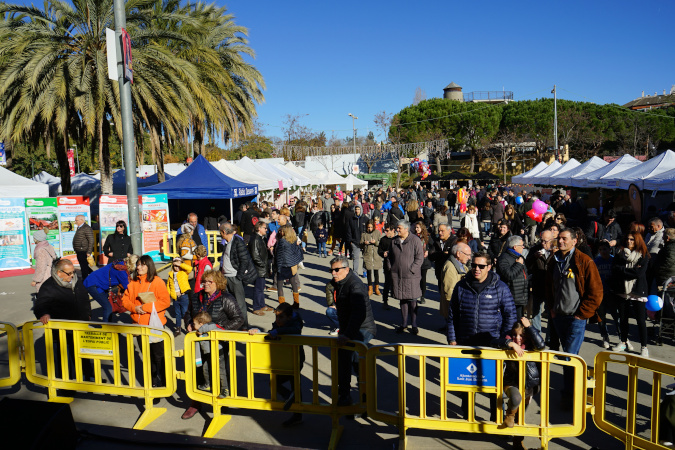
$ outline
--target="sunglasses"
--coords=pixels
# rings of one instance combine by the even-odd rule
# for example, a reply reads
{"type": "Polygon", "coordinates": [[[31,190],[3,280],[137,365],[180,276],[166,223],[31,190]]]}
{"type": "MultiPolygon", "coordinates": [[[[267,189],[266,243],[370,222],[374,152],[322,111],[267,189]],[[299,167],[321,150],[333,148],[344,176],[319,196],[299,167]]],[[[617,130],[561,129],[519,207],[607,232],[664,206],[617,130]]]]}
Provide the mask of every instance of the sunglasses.
{"type": "Polygon", "coordinates": [[[482,270],[484,269],[489,265],[487,264],[482,264],[472,263],[472,268],[478,268],[482,270]]]}
{"type": "Polygon", "coordinates": [[[330,272],[335,273],[333,272],[337,272],[343,269],[345,269],[345,267],[342,267],[338,268],[332,268],[331,267],[330,272]]]}

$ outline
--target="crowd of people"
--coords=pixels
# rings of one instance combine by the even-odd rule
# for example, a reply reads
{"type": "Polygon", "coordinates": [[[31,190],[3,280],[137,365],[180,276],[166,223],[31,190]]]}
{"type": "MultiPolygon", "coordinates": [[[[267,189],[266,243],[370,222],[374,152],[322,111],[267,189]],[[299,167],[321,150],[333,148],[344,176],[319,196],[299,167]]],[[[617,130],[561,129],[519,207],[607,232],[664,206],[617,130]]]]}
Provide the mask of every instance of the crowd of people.
{"type": "MultiPolygon", "coordinates": [[[[271,336],[302,331],[301,274],[308,251],[320,258],[330,257],[331,280],[326,283],[326,322],[332,324],[329,333],[342,342],[357,340],[367,343],[377,334],[371,298],[380,297],[383,309],[391,309],[390,298],[398,301],[401,321],[394,327],[395,333],[420,333],[419,308],[425,305],[429,279],[435,278],[440,296],[438,314],[448,345],[490,346],[521,354],[525,350],[555,349],[578,355],[589,323],[598,325],[606,349],[634,351],[631,338],[640,342],[640,355],[649,356],[646,299],[675,274],[675,212],[666,212],[621,226],[616,211],[608,207],[602,214],[561,192],[543,199],[539,192],[520,191],[511,186],[442,189],[417,187],[397,191],[392,188],[348,192],[318,191],[288,202],[243,203],[230,222],[226,217],[207,217],[202,225],[192,212],[178,230],[176,254],[166,281],[160,279],[150,256],[134,256],[124,221],[103,246],[112,262],[90,274],[86,263],[82,271],[82,288],[70,260],[53,261],[43,234],[35,232],[37,268],[33,282],[38,290],[34,313],[44,323],[51,319],[92,319],[89,295],[101,305],[101,321],[110,322],[115,312],[129,311],[134,322],[147,325],[154,312],[166,324],[165,312],[173,302],[174,321],[170,324],[174,335],[215,329],[261,331],[249,325],[248,314],[275,313],[271,336]],[[222,254],[217,266],[209,259],[207,229],[220,231],[222,254]],[[538,199],[547,202],[548,210],[538,222],[528,213],[538,199]],[[266,303],[266,292],[277,292],[274,307],[266,303]],[[629,317],[636,319],[638,335],[630,335],[629,317]],[[143,293],[153,292],[154,301],[144,302],[143,293]],[[74,301],[58,298],[67,291],[74,301]],[[542,327],[542,316],[547,317],[547,327],[542,327]],[[251,296],[247,303],[246,285],[251,296]]],[[[505,375],[506,425],[511,427],[522,398],[526,406],[538,387],[538,372],[529,366],[525,393],[517,393],[517,377],[505,375]]],[[[346,349],[339,352],[339,405],[351,404],[350,383],[355,355],[346,349]]],[[[229,396],[225,346],[221,351],[221,381],[215,384],[205,362],[200,370],[200,389],[211,390],[217,384],[220,396],[229,396]]],[[[162,352],[151,343],[152,385],[164,385],[162,352]]],[[[564,408],[572,408],[572,368],[565,367],[561,401],[564,408]]],[[[81,266],[91,252],[86,229],[78,229],[76,249],[81,266]]],[[[189,420],[200,408],[194,402],[182,416],[189,420]]],[[[286,401],[294,401],[293,389],[280,388],[286,401]]],[[[285,424],[299,424],[303,418],[295,413],[285,424]]]]}

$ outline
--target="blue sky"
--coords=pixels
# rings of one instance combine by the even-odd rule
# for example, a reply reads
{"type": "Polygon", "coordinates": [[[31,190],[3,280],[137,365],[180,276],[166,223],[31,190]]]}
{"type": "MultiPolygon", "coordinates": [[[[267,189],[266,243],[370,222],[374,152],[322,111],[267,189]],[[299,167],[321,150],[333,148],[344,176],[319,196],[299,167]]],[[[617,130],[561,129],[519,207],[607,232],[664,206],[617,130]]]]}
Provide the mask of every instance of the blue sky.
{"type": "Polygon", "coordinates": [[[372,119],[378,111],[396,112],[411,104],[417,87],[421,87],[429,98],[442,96],[442,89],[452,81],[462,86],[464,92],[503,89],[513,91],[516,100],[547,97],[556,83],[559,98],[600,103],[625,103],[639,96],[642,90],[647,94],[661,93],[675,83],[675,60],[672,53],[673,34],[667,23],[675,14],[675,2],[669,1],[561,1],[465,2],[397,1],[287,2],[240,0],[222,3],[236,16],[236,22],[248,28],[250,44],[257,54],[255,64],[266,79],[265,102],[257,110],[268,135],[280,135],[285,114],[308,114],[301,123],[317,131],[324,130],[329,138],[333,129],[338,137],[351,136],[352,121],[348,113],[357,114],[358,135],[365,136],[370,128],[378,135],[372,119]]]}

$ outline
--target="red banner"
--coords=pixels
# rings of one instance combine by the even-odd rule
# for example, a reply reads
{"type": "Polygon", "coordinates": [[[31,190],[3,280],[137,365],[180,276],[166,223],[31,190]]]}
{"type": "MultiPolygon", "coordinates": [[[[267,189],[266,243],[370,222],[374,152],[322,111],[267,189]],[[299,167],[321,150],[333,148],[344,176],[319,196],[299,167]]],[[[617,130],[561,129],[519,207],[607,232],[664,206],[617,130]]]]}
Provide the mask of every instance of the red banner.
{"type": "Polygon", "coordinates": [[[74,176],[76,173],[75,167],[75,163],[74,150],[72,149],[68,149],[67,154],[68,161],[70,173],[70,176],[74,176]]]}

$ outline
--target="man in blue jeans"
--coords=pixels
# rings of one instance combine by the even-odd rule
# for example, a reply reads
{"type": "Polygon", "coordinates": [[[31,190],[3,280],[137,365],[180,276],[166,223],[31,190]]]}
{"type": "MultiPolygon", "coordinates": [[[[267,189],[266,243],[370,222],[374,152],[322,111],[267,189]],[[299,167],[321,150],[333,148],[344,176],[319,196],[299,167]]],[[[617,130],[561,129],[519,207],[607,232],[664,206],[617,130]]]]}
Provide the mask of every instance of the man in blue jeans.
{"type": "MultiPolygon", "coordinates": [[[[338,334],[338,343],[341,347],[349,341],[360,341],[366,344],[376,335],[376,327],[366,286],[361,280],[349,267],[349,261],[346,257],[338,256],[331,260],[331,272],[332,280],[329,284],[332,288],[334,305],[337,311],[339,329],[338,334]]],[[[347,406],[352,404],[351,391],[351,381],[352,369],[358,374],[358,354],[346,348],[339,348],[338,353],[338,406],[347,406]]]]}
{"type": "MultiPolygon", "coordinates": [[[[575,246],[577,242],[576,234],[568,229],[560,232],[558,239],[559,250],[555,253],[549,264],[546,277],[547,285],[546,298],[552,321],[559,338],[563,351],[572,354],[578,354],[584,339],[587,320],[595,316],[603,298],[603,289],[601,279],[597,267],[591,258],[580,251],[576,251],[575,246]]],[[[569,366],[564,366],[564,384],[562,392],[562,408],[569,410],[573,407],[573,389],[574,369],[569,366]]]]}

